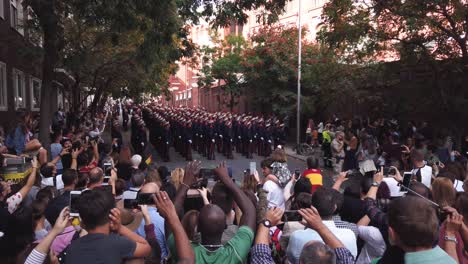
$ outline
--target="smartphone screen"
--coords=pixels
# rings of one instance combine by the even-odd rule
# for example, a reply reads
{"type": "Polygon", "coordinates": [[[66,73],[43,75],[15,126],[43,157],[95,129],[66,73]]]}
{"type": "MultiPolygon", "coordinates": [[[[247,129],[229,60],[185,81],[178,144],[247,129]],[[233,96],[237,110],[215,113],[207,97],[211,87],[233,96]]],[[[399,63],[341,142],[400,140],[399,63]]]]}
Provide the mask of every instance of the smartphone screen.
{"type": "MultiPolygon", "coordinates": [[[[402,185],[407,188],[409,188],[410,182],[411,184],[411,179],[413,175],[411,172],[404,172],[402,185]]],[[[404,188],[400,188],[401,193],[402,192],[406,192],[406,189],[404,188]]]]}
{"type": "Polygon", "coordinates": [[[299,221],[303,218],[302,217],[298,212],[297,210],[286,210],[283,215],[282,220],[282,221],[286,222],[291,221],[299,221]]]}
{"type": "Polygon", "coordinates": [[[138,204],[141,205],[152,205],[154,204],[153,193],[138,193],[137,198],[138,204]]]}
{"type": "Polygon", "coordinates": [[[105,176],[103,179],[103,185],[108,185],[109,184],[110,176],[105,176]]]}
{"type": "Polygon", "coordinates": [[[251,175],[252,173],[253,175],[254,171],[256,171],[256,162],[250,162],[250,166],[249,167],[251,175]]]}
{"type": "Polygon", "coordinates": [[[298,168],[297,170],[296,168],[295,173],[296,178],[299,178],[301,176],[301,172],[298,168]]]}
{"type": "Polygon", "coordinates": [[[111,176],[111,174],[112,164],[110,163],[104,163],[103,166],[104,176],[111,176]]]}
{"type": "Polygon", "coordinates": [[[214,173],[213,169],[203,168],[201,168],[199,173],[201,178],[211,179],[215,179],[216,177],[215,173],[214,173]]]}
{"type": "Polygon", "coordinates": [[[70,211],[70,216],[79,216],[78,207],[78,201],[81,194],[81,192],[79,191],[72,191],[70,194],[70,207],[69,205],[70,211]]]}

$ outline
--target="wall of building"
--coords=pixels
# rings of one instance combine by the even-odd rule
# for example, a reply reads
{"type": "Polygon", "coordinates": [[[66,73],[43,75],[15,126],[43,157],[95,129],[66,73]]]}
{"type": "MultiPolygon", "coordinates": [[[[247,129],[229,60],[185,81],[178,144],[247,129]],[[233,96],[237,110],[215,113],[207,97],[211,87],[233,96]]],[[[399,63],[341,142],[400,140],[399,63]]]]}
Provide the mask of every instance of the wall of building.
{"type": "MultiPolygon", "coordinates": [[[[41,77],[42,73],[41,65],[42,61],[40,52],[41,47],[41,43],[34,43],[29,36],[28,31],[20,24],[27,19],[29,10],[23,7],[23,0],[0,0],[0,103],[0,124],[3,125],[14,122],[17,110],[23,109],[39,113],[40,87],[42,83],[41,77]],[[15,73],[19,73],[22,77],[19,85],[15,73]],[[22,86],[23,88],[17,89],[22,86]]],[[[56,82],[54,87],[58,88],[50,96],[50,101],[46,102],[51,104],[54,109],[61,106],[63,109],[67,104],[67,93],[61,83],[56,82]]]]}

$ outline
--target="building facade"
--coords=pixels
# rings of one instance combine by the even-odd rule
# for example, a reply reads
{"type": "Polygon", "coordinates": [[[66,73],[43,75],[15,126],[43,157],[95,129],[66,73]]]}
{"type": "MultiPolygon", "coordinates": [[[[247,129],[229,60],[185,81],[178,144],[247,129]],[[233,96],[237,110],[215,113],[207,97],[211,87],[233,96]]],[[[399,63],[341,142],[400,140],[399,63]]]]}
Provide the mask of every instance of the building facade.
{"type": "MultiPolygon", "coordinates": [[[[0,124],[4,125],[15,121],[15,113],[19,110],[25,110],[39,113],[40,105],[42,66],[42,60],[41,56],[42,42],[37,38],[33,38],[31,34],[25,29],[24,25],[27,20],[31,10],[24,7],[23,0],[0,0],[0,120],[0,124]]],[[[53,109],[62,108],[67,109],[69,104],[67,99],[69,94],[63,81],[54,81],[54,94],[51,94],[49,103],[53,106],[53,109]]],[[[58,71],[56,79],[66,78],[66,75],[58,71]]]]}
{"type": "MultiPolygon", "coordinates": [[[[178,73],[169,80],[169,90],[171,94],[171,98],[164,103],[175,106],[202,107],[210,111],[230,111],[225,102],[227,101],[229,96],[224,93],[221,88],[223,81],[219,80],[214,82],[211,88],[204,88],[200,89],[197,85],[197,75],[198,71],[197,67],[192,67],[180,61],[178,73]]],[[[308,28],[308,33],[305,37],[310,40],[314,40],[318,30],[323,7],[328,0],[294,0],[286,2],[284,13],[280,16],[277,24],[286,25],[298,25],[299,13],[299,1],[301,1],[301,11],[300,13],[302,25],[308,28]]],[[[238,25],[234,24],[229,27],[217,30],[217,33],[221,39],[230,34],[241,35],[246,39],[263,25],[259,22],[257,18],[261,11],[257,10],[248,13],[248,20],[246,24],[242,25],[238,25]]],[[[193,42],[200,46],[208,46],[213,45],[210,37],[211,27],[206,23],[202,23],[190,28],[190,36],[193,42]]],[[[241,96],[237,99],[237,103],[232,110],[235,112],[250,112],[250,102],[245,96],[241,96]]]]}

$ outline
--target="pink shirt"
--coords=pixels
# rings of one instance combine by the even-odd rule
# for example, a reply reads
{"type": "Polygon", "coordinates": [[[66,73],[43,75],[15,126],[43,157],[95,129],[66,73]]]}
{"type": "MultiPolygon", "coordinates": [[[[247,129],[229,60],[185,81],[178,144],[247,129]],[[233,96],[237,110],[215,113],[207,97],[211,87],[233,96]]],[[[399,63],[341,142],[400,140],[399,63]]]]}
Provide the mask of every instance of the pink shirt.
{"type": "Polygon", "coordinates": [[[70,226],[66,228],[65,227],[64,231],[55,238],[51,246],[51,250],[52,248],[56,254],[59,254],[71,243],[72,239],[76,232],[74,226],[70,226]]]}

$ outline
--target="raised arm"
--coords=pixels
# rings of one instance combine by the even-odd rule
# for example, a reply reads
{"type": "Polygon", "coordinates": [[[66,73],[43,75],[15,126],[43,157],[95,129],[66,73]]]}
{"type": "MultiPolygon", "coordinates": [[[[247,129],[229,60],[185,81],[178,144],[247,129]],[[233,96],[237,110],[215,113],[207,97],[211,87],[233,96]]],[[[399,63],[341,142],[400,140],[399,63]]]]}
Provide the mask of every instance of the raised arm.
{"type": "Polygon", "coordinates": [[[339,175],[336,180],[332,188],[338,191],[340,191],[342,183],[348,180],[347,175],[348,171],[344,171],[346,172],[340,172],[339,175]]]}
{"type": "MultiPolygon", "coordinates": [[[[262,224],[258,226],[255,244],[251,250],[251,264],[273,264],[274,262],[271,250],[269,246],[270,242],[269,228],[262,224]]],[[[283,210],[279,208],[270,208],[265,215],[265,219],[269,221],[272,226],[276,226],[281,220],[283,214],[283,210]]]]}
{"type": "Polygon", "coordinates": [[[98,162],[99,160],[99,154],[98,145],[96,141],[92,141],[91,144],[93,148],[93,159],[98,162]]]}
{"type": "Polygon", "coordinates": [[[61,212],[55,223],[54,227],[47,235],[34,249],[29,255],[24,264],[36,264],[44,262],[44,261],[49,253],[51,245],[56,237],[63,232],[69,221],[69,210],[66,206],[61,212]]]}
{"type": "Polygon", "coordinates": [[[129,239],[135,242],[136,246],[135,250],[133,254],[134,257],[144,257],[148,256],[151,252],[151,248],[149,244],[146,239],[140,236],[133,232],[125,226],[121,225],[121,221],[120,210],[116,208],[113,208],[110,213],[109,217],[111,221],[111,230],[116,232],[122,236],[124,236],[129,239]]]}
{"type": "Polygon", "coordinates": [[[229,176],[227,169],[224,162],[223,162],[214,170],[219,179],[230,191],[233,195],[236,203],[242,211],[242,217],[240,221],[240,226],[245,225],[249,226],[253,230],[255,230],[256,224],[256,213],[255,208],[251,201],[245,194],[232,180],[229,176]]]}
{"type": "Polygon", "coordinates": [[[190,188],[196,181],[196,176],[194,175],[197,175],[200,169],[201,162],[199,161],[192,161],[187,164],[184,171],[184,178],[182,184],[180,185],[175,197],[174,202],[175,207],[177,212],[179,216],[183,216],[183,206],[185,198],[186,198],[187,192],[190,188]]]}
{"type": "Polygon", "coordinates": [[[31,189],[35,182],[37,173],[38,165],[37,157],[35,155],[33,159],[31,162],[32,166],[32,170],[29,176],[25,185],[21,188],[19,192],[23,198],[24,199],[27,195],[31,189]]]}
{"type": "Polygon", "coordinates": [[[158,193],[154,196],[154,200],[159,213],[164,217],[166,221],[173,233],[179,259],[179,263],[195,263],[195,256],[189,240],[187,235],[179,219],[176,211],[174,205],[169,198],[166,192],[163,191],[158,193]]]}
{"type": "Polygon", "coordinates": [[[323,222],[316,208],[312,207],[313,208],[301,209],[300,208],[299,213],[303,218],[303,224],[315,230],[321,237],[325,244],[334,250],[336,255],[337,264],[350,264],[354,263],[354,258],[352,254],[344,245],[328,228],[323,222]]]}

